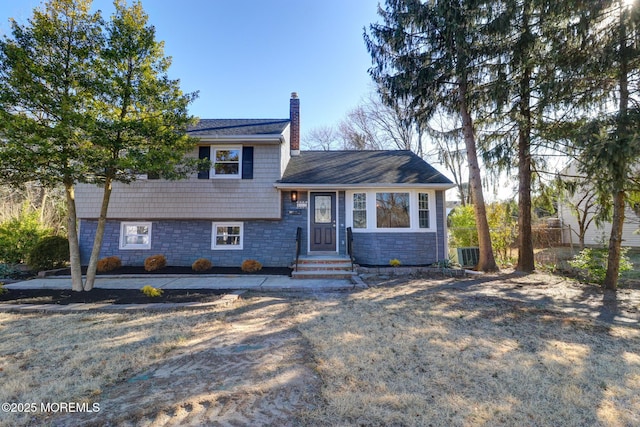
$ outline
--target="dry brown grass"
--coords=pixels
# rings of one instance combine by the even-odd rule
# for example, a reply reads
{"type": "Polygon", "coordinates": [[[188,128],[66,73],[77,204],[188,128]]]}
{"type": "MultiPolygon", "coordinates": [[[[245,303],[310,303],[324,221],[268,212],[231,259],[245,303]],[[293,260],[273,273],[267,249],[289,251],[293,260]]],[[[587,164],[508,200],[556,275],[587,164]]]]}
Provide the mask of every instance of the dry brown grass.
{"type": "MultiPolygon", "coordinates": [[[[277,408],[281,416],[299,416],[308,425],[497,426],[640,426],[640,330],[637,322],[600,323],[581,312],[557,311],[547,300],[572,293],[586,300],[578,285],[565,286],[561,279],[535,274],[529,284],[503,282],[500,278],[476,285],[475,289],[452,289],[453,280],[400,280],[393,286],[385,285],[349,294],[285,297],[254,296],[232,306],[202,311],[170,311],[158,313],[14,314],[0,314],[0,402],[100,402],[109,414],[120,414],[113,423],[129,420],[132,426],[142,419],[171,426],[185,421],[178,416],[198,404],[213,414],[199,419],[201,424],[233,419],[244,410],[244,420],[262,416],[262,424],[279,424],[283,421],[264,408],[277,408]],[[284,390],[322,381],[322,389],[313,386],[316,408],[302,411],[297,397],[282,401],[284,390]],[[167,376],[165,389],[154,390],[152,383],[127,383],[146,371],[167,376]],[[319,376],[289,378],[293,355],[304,355],[304,369],[312,368],[319,376]],[[209,365],[187,376],[197,355],[217,368],[215,375],[209,365]],[[132,393],[153,404],[136,409],[132,393]],[[172,387],[194,396],[178,398],[172,387]],[[270,363],[252,365],[258,355],[270,363]],[[298,349],[277,352],[295,342],[298,349]],[[227,356],[235,356],[236,365],[228,365],[227,356]],[[219,384],[238,384],[237,389],[219,384]]],[[[0,426],[35,424],[46,419],[0,413],[0,426]]]]}
{"type": "Polygon", "coordinates": [[[445,285],[449,282],[414,281],[400,286],[371,289],[340,301],[317,302],[312,309],[300,314],[302,332],[313,346],[318,370],[324,381],[323,394],[327,404],[309,416],[309,424],[333,425],[474,426],[631,426],[640,425],[640,332],[636,326],[609,326],[592,321],[499,299],[457,296],[455,291],[428,292],[429,288],[445,285]]]}
{"type": "MultiPolygon", "coordinates": [[[[62,314],[49,315],[35,314],[0,314],[0,402],[43,403],[68,402],[100,402],[103,388],[126,380],[164,358],[174,350],[186,346],[203,331],[226,327],[221,313],[168,311],[163,313],[112,314],[108,313],[62,314]]],[[[32,414],[0,413],[0,426],[13,426],[33,422],[32,414]]]]}

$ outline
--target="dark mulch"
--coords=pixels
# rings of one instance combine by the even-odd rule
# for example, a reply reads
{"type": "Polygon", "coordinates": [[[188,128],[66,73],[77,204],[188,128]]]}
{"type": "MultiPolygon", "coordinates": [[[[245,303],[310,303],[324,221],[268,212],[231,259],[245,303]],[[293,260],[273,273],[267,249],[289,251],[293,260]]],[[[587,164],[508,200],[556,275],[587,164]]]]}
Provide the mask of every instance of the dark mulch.
{"type": "MultiPolygon", "coordinates": [[[[118,269],[103,273],[96,273],[99,275],[118,275],[141,274],[155,274],[162,275],[167,274],[190,275],[199,274],[197,275],[208,274],[243,275],[247,274],[262,275],[290,275],[292,270],[287,267],[265,267],[255,273],[245,273],[238,267],[216,267],[204,272],[196,272],[191,267],[181,266],[168,266],[158,270],[149,272],[145,270],[143,266],[124,266],[118,269]]],[[[56,276],[65,275],[70,275],[70,269],[61,269],[52,274],[56,276]]],[[[83,267],[83,275],[86,271],[86,267],[83,267]]]]}
{"type": "Polygon", "coordinates": [[[75,292],[71,290],[47,289],[5,289],[4,293],[0,294],[0,303],[5,304],[56,304],[65,305],[73,303],[131,304],[164,303],[207,302],[212,302],[229,292],[228,290],[208,289],[165,289],[161,297],[148,297],[139,290],[131,289],[105,289],[96,288],[87,292],[75,292]]]}

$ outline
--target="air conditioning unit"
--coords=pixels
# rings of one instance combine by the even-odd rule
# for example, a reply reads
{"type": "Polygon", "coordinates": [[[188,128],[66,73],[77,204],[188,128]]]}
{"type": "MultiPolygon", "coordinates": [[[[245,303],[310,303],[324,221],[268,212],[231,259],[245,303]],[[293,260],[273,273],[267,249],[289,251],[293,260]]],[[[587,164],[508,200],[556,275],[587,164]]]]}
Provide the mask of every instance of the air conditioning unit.
{"type": "Polygon", "coordinates": [[[479,260],[479,247],[464,247],[460,248],[457,248],[457,262],[462,266],[474,266],[478,264],[479,260]]]}

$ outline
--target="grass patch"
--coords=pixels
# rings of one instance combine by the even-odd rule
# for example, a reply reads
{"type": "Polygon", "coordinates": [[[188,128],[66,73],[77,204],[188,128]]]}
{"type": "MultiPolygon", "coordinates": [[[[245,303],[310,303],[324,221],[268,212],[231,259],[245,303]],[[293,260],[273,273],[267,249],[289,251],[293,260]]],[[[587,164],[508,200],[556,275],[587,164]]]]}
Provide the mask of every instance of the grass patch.
{"type": "MultiPolygon", "coordinates": [[[[145,313],[25,314],[0,313],[0,402],[104,402],[104,415],[119,414],[113,426],[126,419],[133,425],[144,415],[150,424],[179,424],[181,401],[219,412],[199,423],[205,425],[235,419],[238,413],[254,407],[256,399],[268,401],[246,419],[264,416],[256,425],[283,424],[265,408],[286,410],[286,420],[301,419],[301,425],[504,426],[640,426],[640,329],[637,321],[612,324],[592,320],[585,305],[602,303],[602,296],[596,288],[545,274],[521,275],[497,275],[457,282],[452,279],[393,279],[394,286],[386,284],[353,293],[250,296],[234,307],[195,311],[173,311],[145,313]],[[297,384],[314,384],[305,410],[282,397],[297,384]],[[152,383],[139,384],[152,366],[164,366],[166,389],[154,389],[152,383]],[[136,400],[113,402],[133,390],[154,404],[152,409],[136,400]],[[561,312],[559,301],[571,294],[579,307],[574,311],[561,312]],[[311,377],[296,377],[292,360],[303,365],[311,377]],[[193,394],[177,402],[174,389],[193,394]],[[192,364],[199,357],[210,365],[192,364]]],[[[56,424],[56,419],[2,413],[0,426],[56,424]]],[[[630,289],[618,293],[617,310],[636,308],[640,290],[630,289]]]]}
{"type": "Polygon", "coordinates": [[[636,326],[605,326],[587,319],[575,318],[503,300],[488,298],[461,298],[451,292],[424,292],[430,287],[444,284],[422,281],[414,281],[400,286],[371,289],[339,302],[318,302],[314,310],[300,315],[307,319],[300,328],[313,347],[317,360],[317,371],[323,377],[325,406],[309,415],[310,424],[337,425],[471,426],[476,425],[506,426],[521,425],[556,426],[627,426],[640,424],[640,333],[636,326]]]}
{"type": "MultiPolygon", "coordinates": [[[[0,313],[0,402],[66,402],[100,403],[102,390],[111,385],[125,381],[166,357],[170,352],[189,345],[189,340],[202,331],[226,327],[218,320],[223,316],[213,311],[203,312],[168,311],[162,313],[112,314],[108,313],[58,314],[53,315],[0,313]]],[[[36,425],[41,423],[35,420],[32,414],[3,413],[0,419],[0,426],[36,425]]]]}

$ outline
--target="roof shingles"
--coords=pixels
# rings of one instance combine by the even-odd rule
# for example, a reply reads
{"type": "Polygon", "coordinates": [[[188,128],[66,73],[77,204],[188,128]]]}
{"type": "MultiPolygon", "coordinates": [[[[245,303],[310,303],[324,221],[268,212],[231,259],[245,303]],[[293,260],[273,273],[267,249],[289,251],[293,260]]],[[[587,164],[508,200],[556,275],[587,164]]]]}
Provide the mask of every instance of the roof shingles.
{"type": "Polygon", "coordinates": [[[383,151],[302,151],[299,156],[292,157],[279,183],[309,185],[325,184],[346,185],[378,184],[440,184],[451,185],[451,181],[411,151],[397,150],[383,151]]]}
{"type": "Polygon", "coordinates": [[[193,136],[205,137],[210,136],[214,137],[235,136],[245,136],[272,135],[276,137],[282,134],[282,133],[290,123],[290,119],[201,119],[197,124],[188,128],[187,133],[193,136]]]}

